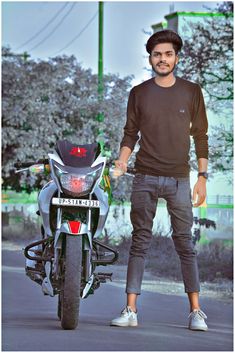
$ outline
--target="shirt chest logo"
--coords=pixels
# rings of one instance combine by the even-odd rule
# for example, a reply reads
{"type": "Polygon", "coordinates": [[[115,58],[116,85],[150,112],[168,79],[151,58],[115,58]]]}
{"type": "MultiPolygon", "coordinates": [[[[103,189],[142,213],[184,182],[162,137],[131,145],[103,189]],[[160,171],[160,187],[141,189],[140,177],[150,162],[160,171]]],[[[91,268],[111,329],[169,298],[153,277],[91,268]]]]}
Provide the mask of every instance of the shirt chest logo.
{"type": "Polygon", "coordinates": [[[185,109],[180,109],[179,112],[183,114],[185,113],[185,109]]]}

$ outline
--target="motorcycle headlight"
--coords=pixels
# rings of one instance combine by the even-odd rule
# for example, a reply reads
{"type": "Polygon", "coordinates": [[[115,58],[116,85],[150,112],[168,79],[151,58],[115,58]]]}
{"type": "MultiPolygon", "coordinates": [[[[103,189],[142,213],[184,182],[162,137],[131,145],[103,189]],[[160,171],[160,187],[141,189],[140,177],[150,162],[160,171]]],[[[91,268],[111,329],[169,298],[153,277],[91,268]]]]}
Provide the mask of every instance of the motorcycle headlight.
{"type": "Polygon", "coordinates": [[[72,174],[72,173],[61,174],[59,178],[62,188],[64,191],[73,196],[80,194],[87,194],[92,188],[94,184],[99,177],[101,173],[102,168],[99,168],[99,169],[85,175],[72,174]]]}

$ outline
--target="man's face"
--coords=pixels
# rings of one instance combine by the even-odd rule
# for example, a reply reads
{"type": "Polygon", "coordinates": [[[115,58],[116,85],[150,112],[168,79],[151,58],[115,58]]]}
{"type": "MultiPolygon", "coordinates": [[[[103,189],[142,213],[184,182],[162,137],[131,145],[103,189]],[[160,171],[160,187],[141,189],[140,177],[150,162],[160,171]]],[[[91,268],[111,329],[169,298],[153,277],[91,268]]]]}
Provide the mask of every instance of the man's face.
{"type": "Polygon", "coordinates": [[[157,44],[152,51],[151,55],[149,57],[149,62],[156,74],[163,77],[168,75],[172,72],[173,72],[175,67],[178,62],[178,56],[177,56],[173,47],[172,43],[160,43],[162,44],[157,44]]]}

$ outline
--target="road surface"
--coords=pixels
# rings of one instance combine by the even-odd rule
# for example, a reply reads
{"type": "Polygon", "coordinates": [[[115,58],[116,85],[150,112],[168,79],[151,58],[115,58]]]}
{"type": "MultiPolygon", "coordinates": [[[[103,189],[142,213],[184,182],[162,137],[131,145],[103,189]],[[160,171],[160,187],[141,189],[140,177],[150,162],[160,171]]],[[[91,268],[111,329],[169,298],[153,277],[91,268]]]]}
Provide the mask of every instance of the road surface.
{"type": "Polygon", "coordinates": [[[80,321],[78,329],[71,331],[62,330],[56,315],[57,297],[53,298],[43,295],[40,286],[30,280],[24,273],[24,260],[22,252],[16,251],[3,251],[2,282],[2,351],[9,351],[229,351],[233,351],[232,322],[233,311],[231,302],[219,301],[214,299],[202,298],[201,302],[202,308],[208,315],[209,332],[195,332],[187,329],[188,302],[185,296],[167,295],[151,292],[143,291],[138,301],[139,321],[139,326],[132,328],[121,328],[109,326],[110,320],[119,314],[125,303],[125,296],[124,289],[112,284],[103,284],[94,294],[81,301],[80,321]]]}

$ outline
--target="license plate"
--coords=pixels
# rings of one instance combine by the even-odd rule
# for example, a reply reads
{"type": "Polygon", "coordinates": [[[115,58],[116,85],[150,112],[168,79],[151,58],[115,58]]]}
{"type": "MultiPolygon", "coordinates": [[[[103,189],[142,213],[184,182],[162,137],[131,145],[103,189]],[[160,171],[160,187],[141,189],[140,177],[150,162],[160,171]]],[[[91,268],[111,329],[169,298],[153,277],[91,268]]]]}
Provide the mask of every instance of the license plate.
{"type": "Polygon", "coordinates": [[[54,205],[63,206],[84,207],[95,208],[99,208],[100,206],[100,205],[99,201],[95,200],[76,199],[57,198],[53,197],[55,198],[52,198],[52,204],[54,205]]]}

